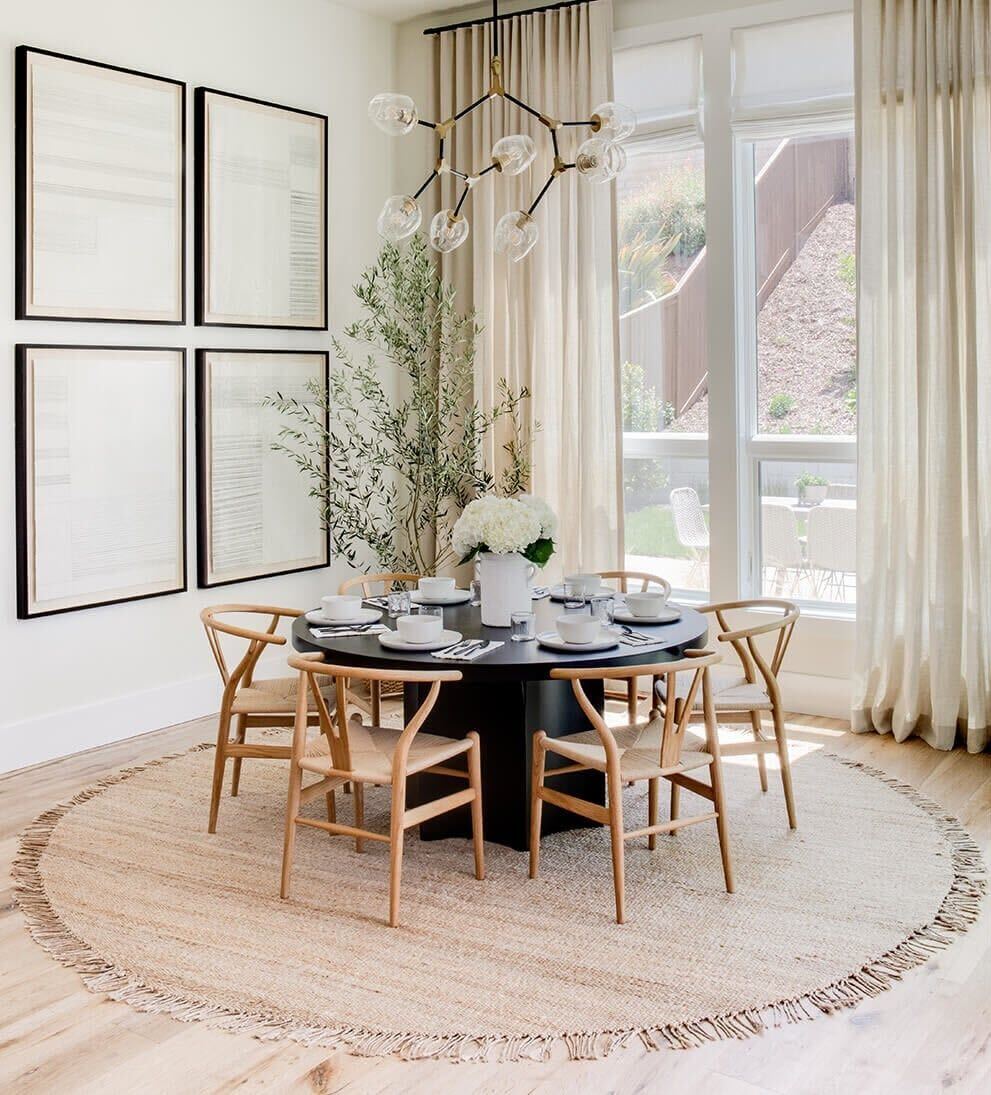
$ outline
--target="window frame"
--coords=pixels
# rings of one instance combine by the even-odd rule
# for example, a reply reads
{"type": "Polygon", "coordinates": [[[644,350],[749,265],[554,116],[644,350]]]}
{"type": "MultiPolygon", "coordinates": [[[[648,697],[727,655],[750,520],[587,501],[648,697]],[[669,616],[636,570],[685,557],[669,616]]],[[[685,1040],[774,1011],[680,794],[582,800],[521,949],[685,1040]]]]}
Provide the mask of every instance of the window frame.
{"type": "MultiPolygon", "coordinates": [[[[851,9],[850,0],[780,0],[770,3],[615,30],[615,50],[702,35],[702,130],[705,170],[707,271],[707,305],[709,317],[722,316],[724,323],[708,323],[709,411],[708,434],[658,433],[623,433],[623,457],[689,456],[708,460],[710,517],[709,592],[678,591],[679,600],[687,602],[736,600],[762,596],[759,469],[761,460],[799,459],[856,464],[856,436],[772,435],[757,433],[756,311],[752,142],[764,136],[813,136],[853,132],[853,114],[826,119],[784,113],[760,126],[734,127],[731,115],[733,29],[851,9]]],[[[853,624],[855,605],[805,599],[797,601],[808,616],[853,624]]]]}

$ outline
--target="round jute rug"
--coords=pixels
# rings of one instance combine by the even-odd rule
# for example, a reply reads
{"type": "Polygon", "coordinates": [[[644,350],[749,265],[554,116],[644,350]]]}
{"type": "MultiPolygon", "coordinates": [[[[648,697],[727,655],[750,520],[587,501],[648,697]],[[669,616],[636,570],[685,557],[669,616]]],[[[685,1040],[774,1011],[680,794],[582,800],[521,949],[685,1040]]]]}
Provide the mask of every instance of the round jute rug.
{"type": "MultiPolygon", "coordinates": [[[[307,828],[298,832],[292,901],[278,899],[286,768],[273,762],[247,764],[239,799],[224,798],[217,835],[205,833],[212,750],[202,748],[120,773],[40,817],[24,834],[15,867],[17,898],[36,940],[56,958],[79,971],[89,988],[139,1008],[272,1038],[408,1057],[543,1059],[561,1042],[573,1058],[601,1056],[638,1037],[649,1047],[687,1047],[829,1012],[877,995],[976,919],[984,875],[978,848],[957,822],[914,790],[859,765],[814,751],[796,758],[793,768],[800,829],[789,832],[778,787],[762,796],[753,766],[726,763],[737,894],[724,893],[714,825],[693,826],[647,850],[645,839],[627,844],[627,925],[614,924],[608,838],[591,828],[544,838],[540,880],[528,881],[526,856],[487,844],[487,879],[474,881],[468,842],[407,839],[400,929],[387,927],[387,848],[373,844],[359,856],[350,841],[307,828]]],[[[628,827],[645,823],[645,787],[627,791],[628,827]]],[[[385,825],[386,791],[370,790],[365,816],[385,825]]],[[[683,814],[709,807],[685,793],[683,814]]]]}

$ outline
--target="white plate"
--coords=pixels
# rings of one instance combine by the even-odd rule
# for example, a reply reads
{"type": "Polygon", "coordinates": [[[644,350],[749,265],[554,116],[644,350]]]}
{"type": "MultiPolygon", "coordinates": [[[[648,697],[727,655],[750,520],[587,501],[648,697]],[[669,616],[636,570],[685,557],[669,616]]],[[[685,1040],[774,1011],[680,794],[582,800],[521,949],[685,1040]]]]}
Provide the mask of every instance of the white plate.
{"type": "Polygon", "coordinates": [[[445,595],[428,597],[419,591],[413,591],[410,597],[411,603],[439,606],[452,606],[468,602],[471,598],[471,593],[467,590],[456,589],[453,593],[445,595]]]}
{"type": "Polygon", "coordinates": [[[561,652],[570,653],[595,652],[604,651],[620,645],[617,637],[609,635],[589,643],[570,643],[561,638],[557,632],[545,632],[537,635],[538,643],[545,648],[561,652]]]}
{"type": "Polygon", "coordinates": [[[626,609],[616,609],[612,615],[615,621],[631,625],[642,625],[646,626],[670,623],[679,620],[682,615],[680,608],[671,606],[663,609],[659,615],[649,617],[637,616],[626,609]]]}
{"type": "Polygon", "coordinates": [[[361,608],[356,616],[343,619],[332,619],[325,616],[320,608],[306,613],[305,617],[308,623],[320,626],[351,626],[378,621],[383,614],[379,609],[361,608]]]}
{"type": "Polygon", "coordinates": [[[378,636],[381,645],[391,650],[407,652],[431,652],[461,641],[463,635],[458,631],[444,629],[438,637],[425,643],[409,643],[400,638],[397,632],[393,631],[383,633],[378,636]]]}

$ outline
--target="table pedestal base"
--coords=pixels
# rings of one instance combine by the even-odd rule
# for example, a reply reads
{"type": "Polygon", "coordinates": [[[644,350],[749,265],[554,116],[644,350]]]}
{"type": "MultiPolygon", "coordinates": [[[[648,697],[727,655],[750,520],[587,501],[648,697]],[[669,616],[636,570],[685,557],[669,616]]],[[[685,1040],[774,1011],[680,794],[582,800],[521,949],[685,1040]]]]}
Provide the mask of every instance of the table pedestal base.
{"type": "MultiPolygon", "coordinates": [[[[459,739],[474,729],[480,735],[485,839],[523,851],[529,848],[530,796],[533,733],[543,729],[551,738],[591,729],[588,721],[575,699],[570,681],[538,680],[486,684],[462,682],[443,684],[437,703],[422,729],[429,733],[459,739]]],[[[598,804],[605,802],[605,780],[600,772],[576,772],[554,779],[550,786],[598,804]]],[[[470,836],[470,814],[468,805],[421,824],[420,835],[425,840],[470,836]]],[[[410,779],[407,795],[409,805],[419,805],[465,786],[455,778],[421,774],[410,779]]],[[[596,824],[579,816],[544,802],[541,829],[544,834],[596,824]]],[[[408,723],[426,695],[428,685],[406,684],[404,695],[404,715],[408,723]]],[[[588,681],[585,692],[600,711],[604,705],[602,682],[588,681]]],[[[548,769],[568,763],[564,759],[548,754],[548,769]]]]}

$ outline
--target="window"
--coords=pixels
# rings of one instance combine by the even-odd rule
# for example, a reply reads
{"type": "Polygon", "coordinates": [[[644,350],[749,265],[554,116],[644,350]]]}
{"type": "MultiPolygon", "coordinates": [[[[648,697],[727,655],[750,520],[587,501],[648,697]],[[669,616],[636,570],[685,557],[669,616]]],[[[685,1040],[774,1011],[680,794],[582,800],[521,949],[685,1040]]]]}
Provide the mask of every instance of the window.
{"type": "Polygon", "coordinates": [[[704,154],[700,148],[666,150],[660,140],[637,143],[617,189],[619,240],[620,339],[624,440],[624,496],[626,515],[626,560],[628,568],[663,574],[676,589],[703,592],[708,589],[708,509],[706,307],[704,154]]]}
{"type": "Polygon", "coordinates": [[[663,26],[616,32],[615,96],[637,110],[638,128],[627,148],[628,167],[617,183],[619,317],[623,402],[626,557],[628,567],[663,574],[683,594],[722,600],[779,594],[839,614],[852,612],[855,598],[856,484],[856,272],[853,117],[853,24],[851,12],[833,10],[788,20],[734,27],[735,11],[706,14],[676,25],[697,31],[694,37],[663,40],[663,26]]]}
{"type": "Polygon", "coordinates": [[[850,133],[833,133],[766,138],[742,143],[743,183],[752,214],[750,326],[747,341],[750,351],[747,415],[751,425],[751,459],[757,466],[759,518],[754,522],[756,570],[754,585],[765,595],[850,606],[855,602],[856,464],[841,459],[852,456],[856,426],[856,249],[854,144],[850,133]],[[802,438],[799,446],[789,445],[788,438],[802,438]]]}

